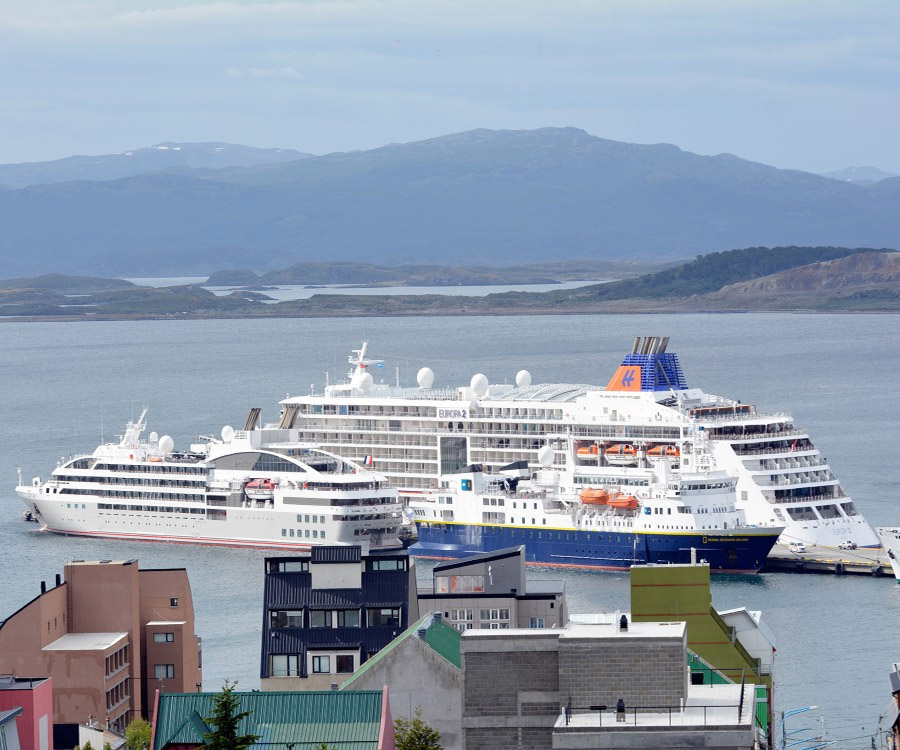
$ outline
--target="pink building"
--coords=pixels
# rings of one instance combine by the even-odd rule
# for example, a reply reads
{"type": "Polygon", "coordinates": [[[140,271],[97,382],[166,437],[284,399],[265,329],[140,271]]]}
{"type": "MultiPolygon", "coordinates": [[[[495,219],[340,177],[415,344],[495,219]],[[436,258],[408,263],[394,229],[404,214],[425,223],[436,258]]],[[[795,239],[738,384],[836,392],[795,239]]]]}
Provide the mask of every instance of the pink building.
{"type": "Polygon", "coordinates": [[[31,678],[15,677],[8,675],[0,675],[0,713],[20,707],[23,712],[16,717],[20,750],[52,750],[53,725],[52,706],[53,701],[52,680],[47,677],[31,678]]]}
{"type": "Polygon", "coordinates": [[[132,718],[149,715],[156,689],[183,693],[201,689],[200,642],[194,634],[194,618],[191,591],[185,569],[140,570],[136,560],[128,561],[73,562],[64,567],[65,582],[58,574],[53,589],[42,584],[40,595],[0,623],[0,674],[52,676],[52,720],[56,727],[55,747],[70,747],[77,743],[77,726],[93,719],[121,733],[132,718]]]}

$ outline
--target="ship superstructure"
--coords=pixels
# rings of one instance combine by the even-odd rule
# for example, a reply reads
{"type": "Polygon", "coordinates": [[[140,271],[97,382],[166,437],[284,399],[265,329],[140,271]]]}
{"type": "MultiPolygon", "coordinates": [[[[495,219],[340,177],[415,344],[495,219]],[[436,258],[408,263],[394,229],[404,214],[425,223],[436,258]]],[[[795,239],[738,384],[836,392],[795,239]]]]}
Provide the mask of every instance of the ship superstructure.
{"type": "Polygon", "coordinates": [[[371,550],[400,548],[401,502],[385,477],[332,453],[303,445],[260,445],[260,434],[223,427],[221,439],[208,438],[185,451],[175,451],[172,438],[151,433],[145,441],[146,409],[136,422],[129,422],[119,442],[100,445],[92,454],[73,457],[57,466],[48,482],[35,477],[29,485],[20,480],[17,491],[32,516],[49,532],[83,536],[306,550],[317,545],[361,545],[371,550]]]}
{"type": "Polygon", "coordinates": [[[571,493],[590,486],[646,487],[652,459],[661,455],[676,472],[723,471],[736,478],[737,505],[751,524],[784,528],[781,541],[834,546],[847,539],[861,546],[877,546],[880,542],[803,428],[796,426],[790,414],[765,412],[754,406],[689,387],[676,355],[667,351],[668,337],[639,337],[605,387],[585,384],[535,384],[526,370],[518,372],[515,385],[491,385],[483,374],[476,374],[465,387],[435,388],[433,371],[423,367],[418,374],[418,387],[406,388],[375,382],[372,374],[382,362],[368,357],[366,343],[350,357],[351,372],[346,382],[326,386],[323,392],[284,399],[279,421],[259,427],[259,410],[252,411],[245,427],[262,443],[311,443],[355,461],[370,463],[408,498],[438,488],[441,477],[474,463],[491,471],[520,460],[538,469],[537,451],[548,445],[553,451],[552,467],[560,473],[560,488],[571,493]],[[705,465],[696,466],[695,446],[705,465]]]}
{"type": "MultiPolygon", "coordinates": [[[[408,511],[417,528],[418,540],[409,553],[432,557],[459,557],[524,544],[528,563],[621,570],[639,564],[685,564],[696,558],[707,560],[712,571],[750,573],[760,571],[782,528],[748,525],[743,512],[735,507],[735,478],[717,470],[675,474],[664,457],[652,458],[646,484],[590,486],[573,493],[560,488],[561,472],[545,467],[533,473],[521,464],[504,467],[499,474],[485,474],[479,466],[467,467],[462,473],[441,477],[441,488],[409,500],[408,511]]],[[[549,464],[553,459],[553,449],[543,448],[539,458],[549,464]]]]}

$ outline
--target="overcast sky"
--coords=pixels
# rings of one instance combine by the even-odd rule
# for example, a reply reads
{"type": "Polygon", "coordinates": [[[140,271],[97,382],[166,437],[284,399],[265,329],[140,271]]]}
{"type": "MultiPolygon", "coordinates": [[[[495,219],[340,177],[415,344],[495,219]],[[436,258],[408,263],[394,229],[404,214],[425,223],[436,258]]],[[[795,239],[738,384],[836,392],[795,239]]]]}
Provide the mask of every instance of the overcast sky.
{"type": "Polygon", "coordinates": [[[52,159],[74,154],[114,153],[163,141],[225,141],[265,147],[287,147],[318,154],[410,141],[476,128],[520,129],[573,125],[601,137],[640,143],[668,142],[701,154],[731,153],[773,165],[819,171],[867,164],[900,174],[900,3],[896,0],[704,0],[547,0],[412,0],[292,2],[192,2],[188,0],[0,0],[0,163],[52,159]]]}

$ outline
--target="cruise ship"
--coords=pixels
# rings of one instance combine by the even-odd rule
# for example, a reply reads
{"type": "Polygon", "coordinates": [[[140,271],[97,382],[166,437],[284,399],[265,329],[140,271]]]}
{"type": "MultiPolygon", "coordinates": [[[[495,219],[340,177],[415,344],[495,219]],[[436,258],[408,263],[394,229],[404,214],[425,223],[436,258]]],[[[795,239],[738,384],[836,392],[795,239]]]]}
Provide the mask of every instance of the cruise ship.
{"type": "Polygon", "coordinates": [[[499,474],[486,474],[480,466],[467,467],[462,473],[441,477],[441,488],[410,499],[407,510],[417,529],[417,541],[410,549],[410,554],[438,558],[455,558],[524,544],[527,563],[618,570],[641,564],[684,564],[703,558],[714,572],[755,573],[762,567],[783,528],[750,526],[735,504],[736,479],[722,472],[706,471],[673,475],[667,456],[653,458],[646,485],[628,487],[586,487],[575,493],[560,488],[561,473],[551,468],[555,451],[547,446],[538,453],[544,467],[533,473],[523,462],[502,468],[499,474]]]}
{"type": "Polygon", "coordinates": [[[223,427],[220,439],[206,438],[186,451],[175,451],[172,438],[151,433],[145,440],[146,408],[136,422],[129,422],[119,441],[98,446],[91,455],[75,456],[58,464],[48,482],[36,477],[27,485],[19,474],[18,492],[31,516],[44,531],[77,536],[298,550],[307,550],[316,545],[360,545],[372,551],[401,547],[402,502],[385,477],[332,453],[311,446],[259,444],[260,434],[223,427]]]}
{"type": "Polygon", "coordinates": [[[346,381],[327,385],[321,393],[285,398],[277,421],[260,425],[259,409],[251,409],[244,429],[262,444],[314,444],[351,460],[375,467],[408,499],[439,488],[440,478],[477,463],[490,471],[521,460],[538,469],[537,451],[550,446],[563,491],[575,493],[586,487],[646,488],[653,458],[664,455],[675,473],[703,470],[722,471],[736,478],[737,506],[752,525],[784,528],[779,541],[833,547],[848,539],[861,547],[878,547],[879,540],[808,435],[787,413],[770,413],[736,399],[717,396],[689,386],[675,353],[668,352],[668,337],[638,337],[605,386],[578,384],[534,384],[528,371],[517,372],[514,384],[490,384],[484,374],[475,374],[466,386],[435,388],[433,371],[423,366],[413,387],[376,383],[371,373],[383,367],[383,360],[369,358],[367,342],[349,356],[350,372],[346,381]],[[693,465],[695,449],[709,460],[705,468],[693,465]]]}

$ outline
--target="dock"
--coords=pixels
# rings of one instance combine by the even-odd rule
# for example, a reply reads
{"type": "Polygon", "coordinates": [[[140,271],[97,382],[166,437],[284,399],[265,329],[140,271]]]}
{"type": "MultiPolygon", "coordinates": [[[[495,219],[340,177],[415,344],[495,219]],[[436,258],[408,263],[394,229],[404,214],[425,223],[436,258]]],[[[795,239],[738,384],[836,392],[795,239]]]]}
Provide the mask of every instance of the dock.
{"type": "Polygon", "coordinates": [[[786,545],[776,544],[768,556],[763,572],[815,573],[845,575],[894,576],[887,554],[883,548],[861,548],[854,550],[842,550],[835,547],[823,547],[807,544],[807,552],[800,554],[791,552],[786,545]]]}

